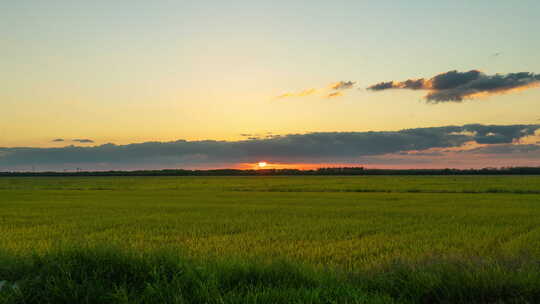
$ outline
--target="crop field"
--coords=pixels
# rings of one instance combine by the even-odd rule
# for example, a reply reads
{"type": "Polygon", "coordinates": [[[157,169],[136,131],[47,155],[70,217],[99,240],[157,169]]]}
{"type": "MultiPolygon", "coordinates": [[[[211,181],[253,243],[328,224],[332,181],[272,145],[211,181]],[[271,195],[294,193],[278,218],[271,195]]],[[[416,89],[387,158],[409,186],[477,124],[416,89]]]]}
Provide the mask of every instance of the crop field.
{"type": "Polygon", "coordinates": [[[223,177],[138,177],[0,178],[0,303],[540,303],[540,176],[305,176],[223,177]]]}

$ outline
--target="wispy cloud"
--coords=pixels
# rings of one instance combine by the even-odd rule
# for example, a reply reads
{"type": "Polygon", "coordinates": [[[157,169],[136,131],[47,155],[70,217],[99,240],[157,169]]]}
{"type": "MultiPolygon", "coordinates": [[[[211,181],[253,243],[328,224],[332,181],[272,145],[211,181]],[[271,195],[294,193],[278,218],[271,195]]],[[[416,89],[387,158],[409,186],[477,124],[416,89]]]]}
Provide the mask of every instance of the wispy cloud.
{"type": "Polygon", "coordinates": [[[297,92],[293,92],[285,93],[281,95],[280,95],[276,97],[280,99],[284,98],[297,97],[302,97],[312,95],[318,92],[317,91],[317,90],[313,88],[309,89],[307,89],[297,92]]]}
{"type": "Polygon", "coordinates": [[[86,143],[94,143],[94,141],[90,139],[71,139],[55,138],[57,139],[53,139],[52,142],[58,142],[56,143],[65,142],[69,142],[86,143]]]}
{"type": "Polygon", "coordinates": [[[540,86],[540,74],[536,74],[528,72],[524,72],[504,74],[487,75],[477,70],[473,70],[466,72],[459,72],[455,70],[439,74],[429,79],[409,79],[401,82],[391,81],[378,83],[368,87],[367,89],[373,91],[379,91],[391,89],[425,90],[429,93],[423,97],[429,102],[435,103],[444,102],[460,102],[466,99],[471,99],[483,97],[490,95],[503,94],[518,90],[521,90],[540,86]]]}
{"type": "Polygon", "coordinates": [[[94,143],[94,141],[90,139],[72,139],[73,142],[84,143],[94,143]]]}
{"type": "Polygon", "coordinates": [[[343,93],[341,92],[334,92],[330,93],[325,97],[329,98],[333,98],[343,96],[343,93]]]}
{"type": "Polygon", "coordinates": [[[351,81],[339,81],[328,86],[317,89],[313,88],[303,90],[296,92],[287,92],[276,97],[279,99],[297,97],[304,97],[308,96],[317,95],[328,98],[339,97],[345,94],[336,91],[341,91],[353,88],[355,86],[355,82],[351,81]]]}
{"type": "Polygon", "coordinates": [[[261,139],[277,137],[281,135],[275,135],[271,132],[267,132],[263,133],[243,133],[239,135],[249,140],[257,140],[261,139]]]}
{"type": "Polygon", "coordinates": [[[330,88],[333,90],[344,90],[353,88],[355,84],[355,82],[349,81],[341,81],[334,84],[332,84],[330,88]]]}

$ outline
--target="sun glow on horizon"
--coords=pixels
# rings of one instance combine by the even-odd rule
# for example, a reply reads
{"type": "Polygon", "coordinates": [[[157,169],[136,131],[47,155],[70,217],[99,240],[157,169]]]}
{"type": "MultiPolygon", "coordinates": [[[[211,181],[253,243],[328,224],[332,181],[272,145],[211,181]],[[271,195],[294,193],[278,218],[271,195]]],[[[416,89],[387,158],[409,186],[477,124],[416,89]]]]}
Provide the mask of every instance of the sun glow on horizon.
{"type": "Polygon", "coordinates": [[[341,163],[276,163],[265,161],[260,161],[255,163],[239,163],[233,168],[243,170],[281,170],[285,169],[300,170],[315,170],[321,168],[328,168],[351,167],[359,167],[364,166],[363,164],[341,163]]]}

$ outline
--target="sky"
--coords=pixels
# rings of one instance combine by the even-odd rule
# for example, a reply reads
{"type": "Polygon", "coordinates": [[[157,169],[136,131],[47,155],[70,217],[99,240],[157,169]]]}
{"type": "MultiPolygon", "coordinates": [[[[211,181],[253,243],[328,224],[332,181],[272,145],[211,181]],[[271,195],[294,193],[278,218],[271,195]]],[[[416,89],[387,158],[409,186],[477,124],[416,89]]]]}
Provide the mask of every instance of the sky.
{"type": "MultiPolygon", "coordinates": [[[[242,166],[263,157],[277,164],[361,164],[377,166],[451,167],[519,165],[540,165],[536,127],[540,122],[540,42],[538,38],[540,2],[535,0],[509,1],[299,1],[125,1],[21,0],[0,2],[0,101],[3,116],[0,124],[0,169],[23,169],[31,166],[56,170],[79,165],[89,169],[242,166]],[[358,138],[347,138],[353,148],[345,155],[314,153],[295,154],[295,146],[278,156],[268,153],[250,154],[243,149],[234,157],[210,157],[211,151],[183,152],[164,162],[162,150],[122,164],[114,159],[96,157],[97,149],[111,143],[121,150],[138,146],[132,144],[172,144],[182,140],[195,145],[207,141],[225,142],[230,145],[273,144],[299,135],[320,134],[339,136],[352,132],[361,137],[371,131],[400,134],[400,130],[458,126],[465,130],[475,124],[520,127],[520,134],[495,143],[477,143],[478,134],[471,135],[465,149],[500,149],[479,159],[476,152],[467,152],[469,161],[463,164],[463,156],[442,158],[415,155],[396,163],[394,152],[402,158],[413,148],[383,149],[375,162],[357,146],[358,138]],[[21,147],[34,149],[36,156],[22,155],[21,147]],[[529,150],[513,151],[515,145],[528,146],[529,150]],[[70,156],[45,157],[51,151],[70,156]],[[85,152],[79,156],[70,146],[85,152]]],[[[422,147],[428,149],[447,149],[456,145],[445,144],[422,147]]],[[[325,138],[325,145],[339,149],[334,138],[325,138]]],[[[379,144],[376,138],[362,143],[368,146],[379,144]]],[[[490,136],[504,136],[493,131],[490,136]]]]}

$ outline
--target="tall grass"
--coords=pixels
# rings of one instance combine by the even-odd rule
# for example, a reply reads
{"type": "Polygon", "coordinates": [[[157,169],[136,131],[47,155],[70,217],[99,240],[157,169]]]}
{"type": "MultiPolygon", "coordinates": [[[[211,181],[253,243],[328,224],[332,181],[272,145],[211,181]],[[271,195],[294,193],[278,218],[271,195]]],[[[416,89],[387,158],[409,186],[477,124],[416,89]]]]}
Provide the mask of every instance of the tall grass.
{"type": "Polygon", "coordinates": [[[54,178],[0,178],[0,267],[1,303],[472,303],[539,303],[540,273],[540,195],[535,193],[540,187],[540,177],[513,176],[509,177],[390,177],[226,177],[54,178]]]}
{"type": "Polygon", "coordinates": [[[489,261],[459,260],[435,260],[414,264],[396,262],[374,271],[351,274],[315,270],[301,264],[295,264],[279,260],[268,263],[260,263],[248,260],[233,260],[216,262],[206,261],[202,263],[170,251],[163,251],[142,254],[117,248],[103,247],[65,249],[21,257],[3,255],[0,266],[0,276],[18,287],[5,287],[0,290],[0,303],[538,303],[540,299],[540,263],[531,259],[489,261]]]}

